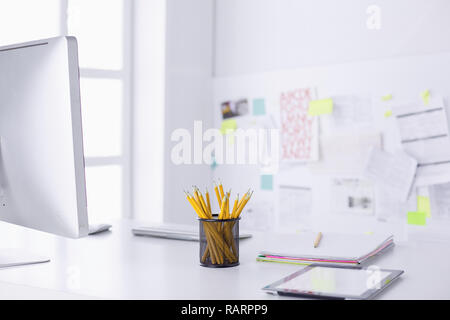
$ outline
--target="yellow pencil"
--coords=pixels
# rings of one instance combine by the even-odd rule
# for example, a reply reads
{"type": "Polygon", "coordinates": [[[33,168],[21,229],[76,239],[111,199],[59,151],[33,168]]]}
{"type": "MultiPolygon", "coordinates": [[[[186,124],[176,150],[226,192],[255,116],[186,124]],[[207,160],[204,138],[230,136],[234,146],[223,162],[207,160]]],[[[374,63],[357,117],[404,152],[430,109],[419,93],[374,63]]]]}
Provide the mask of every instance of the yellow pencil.
{"type": "Polygon", "coordinates": [[[200,197],[197,189],[194,185],[193,187],[193,191],[195,198],[196,202],[197,202],[199,207],[201,208],[204,213],[206,213],[206,209],[204,208],[200,199],[200,197]]]}
{"type": "Polygon", "coordinates": [[[200,209],[198,208],[197,204],[196,204],[194,199],[185,191],[187,199],[191,205],[194,209],[194,210],[200,218],[204,218],[204,216],[200,209]]]}
{"type": "Polygon", "coordinates": [[[230,190],[227,194],[227,201],[226,210],[225,219],[229,219],[230,215],[230,204],[231,188],[230,190]]]}
{"type": "Polygon", "coordinates": [[[205,217],[207,216],[206,214],[206,210],[203,209],[198,192],[196,191],[198,190],[194,190],[194,196],[192,196],[192,198],[197,205],[198,207],[205,217]]]}
{"type": "Polygon", "coordinates": [[[220,209],[222,206],[222,202],[219,192],[217,184],[214,182],[215,187],[214,188],[216,196],[218,201],[219,207],[220,209]]]}
{"type": "Polygon", "coordinates": [[[231,218],[234,218],[238,205],[239,201],[239,194],[238,194],[236,199],[234,203],[231,215],[231,218]]]}
{"type": "Polygon", "coordinates": [[[198,193],[199,195],[200,201],[205,212],[208,217],[209,218],[210,218],[209,211],[207,207],[206,203],[200,190],[197,188],[198,193]]]}
{"type": "Polygon", "coordinates": [[[250,199],[253,193],[253,192],[249,195],[247,195],[237,212],[236,214],[236,218],[238,218],[242,212],[244,208],[250,199]]]}
{"type": "Polygon", "coordinates": [[[224,197],[224,192],[222,183],[219,179],[219,187],[221,199],[225,198],[224,197]]]}
{"type": "Polygon", "coordinates": [[[210,215],[212,216],[212,213],[211,206],[209,193],[207,187],[206,189],[206,193],[205,193],[206,195],[207,207],[210,215]]]}
{"type": "Polygon", "coordinates": [[[219,215],[219,219],[223,219],[223,216],[225,211],[226,203],[226,199],[223,199],[222,203],[222,207],[221,207],[219,215]]]}
{"type": "Polygon", "coordinates": [[[250,188],[244,195],[241,200],[240,200],[238,204],[238,209],[240,206],[246,198],[250,191],[250,188]]]}

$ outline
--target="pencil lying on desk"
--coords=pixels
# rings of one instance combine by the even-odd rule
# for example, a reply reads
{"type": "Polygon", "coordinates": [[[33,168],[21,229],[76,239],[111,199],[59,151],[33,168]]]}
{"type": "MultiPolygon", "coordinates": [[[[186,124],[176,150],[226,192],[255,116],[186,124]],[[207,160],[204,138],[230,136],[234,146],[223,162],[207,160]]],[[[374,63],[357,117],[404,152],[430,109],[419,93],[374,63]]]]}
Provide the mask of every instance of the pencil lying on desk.
{"type": "Polygon", "coordinates": [[[320,242],[322,238],[322,232],[319,232],[314,242],[314,248],[317,248],[318,247],[320,242]]]}

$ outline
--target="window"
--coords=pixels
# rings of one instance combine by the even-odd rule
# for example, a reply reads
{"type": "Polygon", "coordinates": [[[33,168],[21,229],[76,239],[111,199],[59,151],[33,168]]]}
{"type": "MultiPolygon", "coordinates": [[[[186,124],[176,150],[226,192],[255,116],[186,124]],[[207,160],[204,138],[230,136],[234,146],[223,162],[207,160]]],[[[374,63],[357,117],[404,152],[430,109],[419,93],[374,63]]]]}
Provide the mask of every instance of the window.
{"type": "Polygon", "coordinates": [[[86,164],[86,177],[89,213],[91,221],[109,220],[113,218],[118,218],[129,212],[129,158],[130,158],[128,126],[130,108],[129,101],[129,73],[130,65],[127,59],[129,48],[126,44],[130,36],[128,31],[130,9],[126,6],[131,2],[124,0],[67,0],[62,2],[67,6],[61,11],[66,14],[66,33],[77,37],[79,48],[79,57],[81,80],[81,92],[86,164]]]}
{"type": "Polygon", "coordinates": [[[130,90],[131,10],[132,0],[1,0],[0,5],[0,45],[22,42],[61,35],[72,35],[78,38],[81,81],[81,91],[83,124],[86,164],[86,179],[90,222],[99,222],[130,215],[130,138],[131,122],[130,90]]]}

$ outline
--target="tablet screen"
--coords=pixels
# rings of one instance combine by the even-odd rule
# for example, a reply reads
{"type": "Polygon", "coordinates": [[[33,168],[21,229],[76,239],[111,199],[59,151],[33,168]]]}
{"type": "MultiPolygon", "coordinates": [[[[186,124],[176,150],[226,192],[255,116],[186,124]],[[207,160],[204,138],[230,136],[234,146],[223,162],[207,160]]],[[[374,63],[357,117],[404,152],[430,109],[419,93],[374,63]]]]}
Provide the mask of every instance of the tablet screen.
{"type": "Polygon", "coordinates": [[[298,275],[294,274],[292,277],[288,277],[284,282],[274,287],[275,290],[286,290],[305,293],[316,292],[333,295],[337,294],[347,296],[360,296],[367,291],[373,289],[378,289],[382,286],[383,282],[391,273],[386,271],[380,270],[351,269],[341,268],[335,268],[316,266],[308,271],[298,275]]]}

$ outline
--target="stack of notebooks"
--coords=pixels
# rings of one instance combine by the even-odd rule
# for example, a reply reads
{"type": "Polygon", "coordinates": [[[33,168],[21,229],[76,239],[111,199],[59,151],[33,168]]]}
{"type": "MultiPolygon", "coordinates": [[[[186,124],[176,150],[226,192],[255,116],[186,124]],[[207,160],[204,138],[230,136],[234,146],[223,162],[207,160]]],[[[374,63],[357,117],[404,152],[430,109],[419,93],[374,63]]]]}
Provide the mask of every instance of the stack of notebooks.
{"type": "Polygon", "coordinates": [[[266,238],[266,249],[258,254],[257,261],[305,265],[312,264],[324,264],[357,265],[362,264],[372,257],[383,253],[394,246],[393,235],[374,235],[376,234],[351,235],[331,233],[324,233],[322,238],[318,247],[314,249],[314,243],[317,233],[305,233],[286,235],[272,235],[271,238],[266,238]]]}

